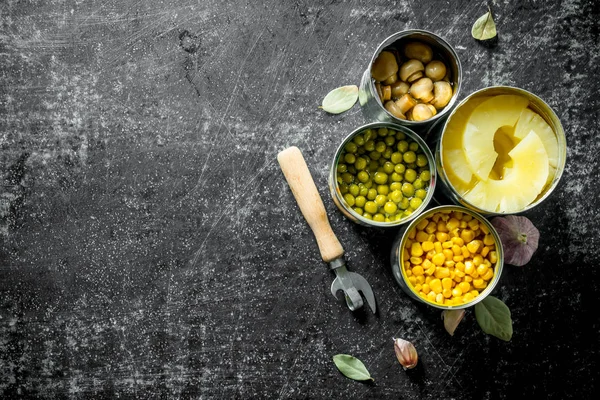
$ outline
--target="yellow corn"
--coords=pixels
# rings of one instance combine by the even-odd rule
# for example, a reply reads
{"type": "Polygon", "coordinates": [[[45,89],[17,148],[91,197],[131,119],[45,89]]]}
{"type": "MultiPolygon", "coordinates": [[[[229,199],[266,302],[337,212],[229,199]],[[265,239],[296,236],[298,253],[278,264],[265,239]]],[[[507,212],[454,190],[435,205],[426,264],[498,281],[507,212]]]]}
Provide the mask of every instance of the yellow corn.
{"type": "Polygon", "coordinates": [[[496,251],[491,251],[488,258],[491,263],[494,264],[496,263],[498,259],[497,260],[497,255],[496,251]]]}
{"type": "Polygon", "coordinates": [[[443,221],[439,221],[437,224],[437,231],[440,232],[448,232],[446,225],[443,221]]]}
{"type": "Polygon", "coordinates": [[[417,230],[421,231],[425,229],[427,226],[429,222],[430,221],[426,218],[423,218],[416,226],[417,230]]]}
{"type": "Polygon", "coordinates": [[[416,231],[415,230],[411,230],[408,235],[408,238],[412,240],[414,240],[416,235],[416,231]]]}
{"type": "Polygon", "coordinates": [[[436,278],[434,280],[433,278],[429,284],[430,288],[437,294],[442,292],[442,287],[441,280],[436,278]]]}
{"type": "Polygon", "coordinates": [[[482,276],[486,274],[487,273],[489,269],[487,265],[483,264],[481,264],[476,268],[478,275],[482,276]]]}
{"type": "Polygon", "coordinates": [[[442,293],[443,297],[447,299],[451,297],[452,297],[452,290],[450,289],[443,289],[442,293]]]}
{"type": "Polygon", "coordinates": [[[434,245],[434,249],[436,253],[441,253],[443,249],[443,248],[440,242],[435,242],[434,245]]]}
{"type": "Polygon", "coordinates": [[[437,225],[435,222],[431,221],[431,223],[430,221],[425,229],[425,233],[426,232],[430,234],[431,234],[435,233],[437,229],[437,225]]]}
{"type": "Polygon", "coordinates": [[[456,286],[463,292],[461,293],[466,293],[470,291],[471,285],[467,282],[464,281],[460,283],[456,286]]]}
{"type": "Polygon", "coordinates": [[[453,217],[451,217],[448,221],[446,225],[446,227],[448,231],[452,231],[455,229],[459,228],[460,222],[459,220],[453,217]]]}
{"type": "Polygon", "coordinates": [[[449,269],[447,268],[437,267],[434,276],[439,279],[446,279],[449,277],[450,273],[449,269]]]}
{"type": "Polygon", "coordinates": [[[470,220],[468,223],[469,228],[473,230],[474,231],[478,229],[479,229],[479,221],[475,219],[470,220]]]}
{"type": "Polygon", "coordinates": [[[482,249],[480,253],[483,256],[481,257],[486,257],[490,251],[491,249],[492,248],[488,246],[484,246],[484,248],[482,249]]]}
{"type": "Polygon", "coordinates": [[[472,294],[470,293],[465,293],[467,294],[463,295],[463,302],[465,303],[470,302],[474,298],[472,294]]]}
{"type": "Polygon", "coordinates": [[[467,249],[471,254],[476,254],[480,247],[479,241],[475,240],[472,240],[466,245],[467,249]]]}
{"type": "Polygon", "coordinates": [[[417,276],[425,274],[422,266],[421,265],[417,265],[413,267],[412,270],[413,275],[417,276]]]}
{"type": "Polygon", "coordinates": [[[445,249],[451,249],[453,245],[452,241],[448,240],[449,241],[442,242],[442,247],[445,249]]]}
{"type": "Polygon", "coordinates": [[[492,279],[494,275],[494,273],[492,269],[488,269],[483,275],[480,274],[482,279],[486,281],[488,281],[492,279]]]}
{"type": "Polygon", "coordinates": [[[459,237],[454,237],[450,240],[452,240],[452,242],[460,247],[461,247],[465,244],[463,239],[459,237]]]}
{"type": "Polygon", "coordinates": [[[444,263],[444,265],[445,267],[453,269],[455,267],[455,263],[454,261],[450,259],[450,260],[447,259],[444,263]]]}
{"type": "Polygon", "coordinates": [[[402,249],[402,255],[403,261],[407,261],[410,257],[410,256],[406,248],[404,249],[402,249]]]}
{"type": "Polygon", "coordinates": [[[451,217],[456,219],[460,221],[463,217],[463,213],[460,211],[454,211],[451,213],[451,217]]]}
{"type": "Polygon", "coordinates": [[[455,265],[455,269],[458,271],[464,272],[465,268],[465,264],[462,262],[457,262],[455,265]]]}
{"type": "Polygon", "coordinates": [[[446,258],[443,253],[436,253],[432,259],[433,264],[439,266],[443,265],[446,259],[446,258]]]}
{"type": "Polygon", "coordinates": [[[479,278],[473,280],[473,287],[477,289],[482,289],[486,287],[487,285],[487,284],[483,279],[479,278]]]}
{"type": "Polygon", "coordinates": [[[489,246],[495,244],[495,242],[493,236],[490,234],[486,234],[484,237],[483,241],[485,245],[489,246]]]}
{"type": "Polygon", "coordinates": [[[447,260],[452,260],[453,256],[454,258],[454,252],[453,254],[452,250],[447,248],[448,249],[443,249],[443,251],[442,252],[447,260]]]}
{"type": "Polygon", "coordinates": [[[456,255],[453,257],[453,261],[457,263],[460,262],[464,261],[464,256],[460,255],[456,255]]]}
{"type": "Polygon", "coordinates": [[[481,231],[485,234],[483,235],[488,235],[490,232],[486,225],[484,224],[480,224],[480,227],[481,231]]]}
{"type": "Polygon", "coordinates": [[[440,304],[443,304],[444,300],[444,295],[443,297],[442,293],[440,293],[436,295],[436,297],[435,301],[440,304]]]}
{"type": "Polygon", "coordinates": [[[414,286],[416,283],[416,278],[414,276],[410,276],[408,279],[409,282],[414,286]]]}
{"type": "Polygon", "coordinates": [[[418,265],[422,264],[423,261],[421,257],[416,257],[414,256],[409,259],[409,260],[411,264],[418,265]]]}
{"type": "Polygon", "coordinates": [[[422,289],[421,290],[426,293],[429,293],[431,289],[430,288],[429,284],[425,283],[424,282],[421,286],[422,289]]]}
{"type": "Polygon", "coordinates": [[[442,282],[442,288],[445,289],[452,289],[453,283],[452,285],[452,280],[449,278],[443,278],[441,282],[442,282]]]}
{"type": "Polygon", "coordinates": [[[431,263],[431,265],[425,272],[426,274],[430,276],[434,274],[436,270],[436,268],[435,264],[431,263]]]}
{"type": "Polygon", "coordinates": [[[424,242],[428,240],[429,234],[422,230],[421,230],[417,232],[415,238],[418,242],[424,242]]]}
{"type": "Polygon", "coordinates": [[[418,283],[417,282],[414,286],[415,291],[420,292],[422,289],[422,285],[418,283]]]}
{"type": "Polygon", "coordinates": [[[463,292],[462,291],[459,287],[456,287],[451,291],[452,297],[458,297],[462,296],[463,292]]]}
{"type": "Polygon", "coordinates": [[[459,228],[464,229],[468,227],[467,222],[467,221],[462,220],[461,222],[460,220],[459,228]]]}
{"type": "Polygon", "coordinates": [[[435,302],[436,296],[435,292],[431,291],[427,294],[427,299],[430,301],[435,302]]]}
{"type": "MultiPolygon", "coordinates": [[[[479,254],[475,254],[472,260],[474,265],[477,267],[482,264],[483,264],[483,257],[479,254]]],[[[420,264],[412,261],[412,257],[411,259],[411,263],[412,262],[415,264],[420,264]]]]}
{"type": "Polygon", "coordinates": [[[449,236],[448,233],[440,231],[439,230],[436,234],[436,239],[441,242],[444,242],[449,240],[449,236]]]}
{"type": "Polygon", "coordinates": [[[433,242],[427,240],[422,242],[421,246],[423,250],[423,251],[428,252],[434,249],[434,245],[433,242]]]}
{"type": "Polygon", "coordinates": [[[467,248],[465,244],[461,247],[462,255],[465,259],[471,257],[471,254],[467,248]]]}
{"type": "Polygon", "coordinates": [[[460,236],[466,244],[470,242],[475,238],[474,233],[472,230],[468,229],[463,229],[460,236]]]}
{"type": "Polygon", "coordinates": [[[422,256],[424,252],[419,242],[413,242],[411,246],[411,253],[410,251],[411,256],[415,256],[418,257],[422,256]]]}
{"type": "Polygon", "coordinates": [[[416,280],[418,284],[424,284],[425,282],[425,276],[421,275],[417,276],[416,275],[416,280]]]}
{"type": "Polygon", "coordinates": [[[471,295],[474,297],[478,296],[479,295],[479,291],[478,291],[474,289],[470,291],[471,295]]]}
{"type": "Polygon", "coordinates": [[[472,275],[475,270],[475,267],[472,261],[470,259],[463,264],[465,265],[464,272],[469,275],[472,275]]]}

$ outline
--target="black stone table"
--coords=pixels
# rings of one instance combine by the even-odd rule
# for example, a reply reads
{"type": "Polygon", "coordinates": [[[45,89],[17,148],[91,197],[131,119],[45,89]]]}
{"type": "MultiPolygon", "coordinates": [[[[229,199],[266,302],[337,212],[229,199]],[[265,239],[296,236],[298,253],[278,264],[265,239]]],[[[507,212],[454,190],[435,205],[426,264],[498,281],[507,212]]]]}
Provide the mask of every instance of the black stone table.
{"type": "Polygon", "coordinates": [[[598,392],[599,320],[595,313],[599,297],[599,101],[599,3],[593,0],[490,2],[500,34],[496,46],[485,46],[470,37],[471,24],[488,9],[486,2],[456,1],[203,1],[181,0],[27,1],[5,0],[0,3],[0,386],[1,399],[37,398],[356,399],[439,399],[592,398],[598,392]],[[460,97],[492,84],[516,86],[537,94],[555,110],[567,132],[568,158],[563,178],[550,199],[526,214],[542,232],[539,250],[527,267],[507,266],[494,294],[511,308],[514,330],[512,341],[505,342],[481,332],[471,308],[453,337],[444,330],[438,310],[411,301],[396,284],[388,262],[394,232],[362,228],[345,219],[332,202],[327,189],[328,166],[342,137],[366,122],[358,104],[344,114],[332,116],[317,108],[328,91],[339,86],[358,83],[376,46],[392,33],[411,28],[427,29],[442,36],[455,47],[465,72],[460,97]],[[376,316],[364,310],[353,313],[328,290],[334,276],[320,258],[315,242],[277,165],[276,153],[293,144],[302,149],[324,201],[332,226],[346,249],[350,269],[363,275],[374,288],[379,308],[376,316]],[[350,353],[363,361],[376,381],[368,385],[347,379],[333,366],[332,355],[350,353]],[[415,343],[420,357],[417,369],[405,372],[396,361],[391,338],[402,337],[415,343]]]}

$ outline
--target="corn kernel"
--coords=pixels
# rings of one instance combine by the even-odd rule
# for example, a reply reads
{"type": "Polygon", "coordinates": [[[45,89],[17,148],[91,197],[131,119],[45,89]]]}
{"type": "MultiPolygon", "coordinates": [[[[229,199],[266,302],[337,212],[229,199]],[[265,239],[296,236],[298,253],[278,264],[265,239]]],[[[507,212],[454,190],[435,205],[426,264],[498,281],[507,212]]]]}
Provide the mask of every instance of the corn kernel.
{"type": "Polygon", "coordinates": [[[461,247],[458,245],[453,243],[452,248],[451,246],[452,251],[455,256],[462,255],[461,247]]]}
{"type": "Polygon", "coordinates": [[[431,291],[427,294],[427,299],[430,301],[435,302],[436,296],[435,292],[431,291]]]}
{"type": "Polygon", "coordinates": [[[425,279],[425,283],[429,284],[433,278],[431,277],[433,276],[426,276],[425,279]]]}
{"type": "MultiPolygon", "coordinates": [[[[452,278],[457,284],[461,282],[462,282],[463,278],[455,274],[454,278],[452,278]]],[[[463,275],[464,277],[464,272],[463,275]]]]}
{"type": "Polygon", "coordinates": [[[469,214],[465,214],[463,217],[463,220],[468,222],[472,220],[473,218],[474,217],[469,214]]]}
{"type": "Polygon", "coordinates": [[[487,267],[488,265],[488,268],[492,268],[492,265],[490,261],[487,258],[483,260],[483,265],[484,263],[487,267]]]}
{"type": "Polygon", "coordinates": [[[486,274],[489,270],[488,266],[484,264],[481,264],[476,268],[478,275],[482,276],[486,274]]]}
{"type": "Polygon", "coordinates": [[[428,239],[429,235],[424,231],[420,230],[421,231],[418,231],[415,237],[415,239],[419,242],[424,242],[428,239]]]}
{"type": "Polygon", "coordinates": [[[470,291],[471,285],[467,282],[464,281],[460,283],[456,286],[463,292],[461,293],[466,293],[470,291]]]}
{"type": "Polygon", "coordinates": [[[418,265],[422,264],[423,261],[421,257],[414,257],[414,256],[409,259],[409,260],[411,264],[418,265]]]}
{"type": "Polygon", "coordinates": [[[456,270],[455,268],[455,276],[459,278],[463,278],[465,276],[465,272],[464,271],[456,270]]]}
{"type": "Polygon", "coordinates": [[[407,249],[410,249],[412,245],[413,241],[409,239],[407,239],[405,243],[405,246],[403,246],[407,249]]]}
{"type": "Polygon", "coordinates": [[[439,230],[436,234],[436,239],[441,242],[444,242],[449,240],[449,236],[448,233],[440,231],[439,230]]]}
{"type": "Polygon", "coordinates": [[[469,302],[474,299],[473,298],[472,294],[468,293],[467,292],[464,296],[463,294],[463,303],[465,303],[469,302]]]}
{"type": "Polygon", "coordinates": [[[428,252],[434,249],[434,245],[433,242],[426,240],[422,242],[421,246],[423,250],[423,251],[428,252]]]}
{"type": "Polygon", "coordinates": [[[434,249],[436,253],[441,253],[443,249],[443,248],[440,242],[435,242],[434,245],[434,249]]]}
{"type": "Polygon", "coordinates": [[[419,242],[415,242],[411,244],[411,249],[410,253],[412,257],[413,256],[420,257],[424,253],[420,243],[419,242]]]}
{"type": "Polygon", "coordinates": [[[416,275],[416,280],[418,284],[424,284],[425,282],[425,276],[421,275],[417,276],[416,275]]]}
{"type": "Polygon", "coordinates": [[[429,259],[424,259],[421,265],[423,266],[424,270],[426,270],[430,268],[433,264],[432,263],[429,259]]]}
{"type": "Polygon", "coordinates": [[[459,228],[460,222],[459,220],[453,217],[451,217],[448,221],[446,225],[447,230],[450,231],[455,230],[453,229],[459,228]]]}
{"type": "Polygon", "coordinates": [[[468,283],[472,282],[473,278],[470,276],[466,275],[464,278],[464,281],[468,283]]]}
{"type": "Polygon", "coordinates": [[[416,285],[415,283],[414,289],[415,291],[420,292],[422,289],[422,285],[418,283],[416,285]]]}
{"type": "Polygon", "coordinates": [[[433,215],[432,220],[432,221],[436,223],[436,227],[437,227],[437,223],[439,222],[441,215],[440,213],[437,213],[433,215]]]}
{"type": "Polygon", "coordinates": [[[467,260],[464,264],[465,265],[464,272],[469,275],[472,275],[475,271],[475,267],[472,261],[471,260],[467,260]]]}
{"type": "Polygon", "coordinates": [[[437,279],[432,279],[429,283],[430,288],[437,294],[442,292],[442,287],[441,280],[436,278],[437,279]]]}
{"type": "MultiPolygon", "coordinates": [[[[472,259],[473,263],[477,268],[478,266],[483,264],[483,257],[479,254],[475,254],[472,259]]],[[[413,262],[411,257],[411,262],[416,264],[418,263],[413,262]]]]}
{"type": "Polygon", "coordinates": [[[422,288],[421,290],[426,293],[429,293],[431,290],[429,286],[429,284],[425,283],[424,282],[421,286],[422,288]]]}
{"type": "Polygon", "coordinates": [[[454,237],[450,240],[452,240],[452,242],[460,247],[461,247],[465,244],[463,239],[459,237],[454,237]]]}
{"type": "Polygon", "coordinates": [[[464,256],[460,255],[456,255],[453,257],[453,261],[457,262],[456,263],[464,261],[464,256]]]}
{"type": "Polygon", "coordinates": [[[429,221],[427,218],[423,218],[416,226],[417,230],[421,231],[425,229],[429,222],[429,221]]]}
{"type": "Polygon", "coordinates": [[[431,250],[426,253],[426,259],[427,259],[431,260],[436,253],[435,250],[431,250]]]}
{"type": "Polygon", "coordinates": [[[436,254],[435,254],[431,261],[436,265],[439,266],[443,265],[446,259],[446,258],[443,253],[438,253],[436,254]]]}
{"type": "Polygon", "coordinates": [[[407,261],[410,257],[410,256],[407,249],[406,248],[402,250],[402,257],[403,261],[407,261]]]}
{"type": "Polygon", "coordinates": [[[416,276],[423,275],[424,273],[423,267],[421,265],[417,265],[412,268],[412,274],[416,276]]]}
{"type": "Polygon", "coordinates": [[[454,254],[451,249],[443,249],[442,254],[444,254],[445,258],[451,260],[454,256],[454,254]]]}
{"type": "Polygon", "coordinates": [[[451,298],[448,298],[444,300],[444,305],[451,306],[455,304],[455,299],[451,298]]]}
{"type": "Polygon", "coordinates": [[[485,247],[481,250],[480,254],[484,257],[486,257],[490,251],[492,249],[488,246],[483,246],[485,247]]]}
{"type": "Polygon", "coordinates": [[[462,262],[456,262],[455,266],[455,270],[464,272],[465,268],[465,264],[462,262]]]}
{"type": "Polygon", "coordinates": [[[490,232],[488,228],[485,224],[480,224],[480,228],[482,232],[486,235],[488,235],[490,232]]]}
{"type": "Polygon", "coordinates": [[[480,277],[484,280],[487,281],[491,280],[494,275],[494,273],[493,269],[489,269],[480,277]]]}
{"type": "Polygon", "coordinates": [[[460,211],[453,211],[450,216],[460,221],[463,217],[463,213],[460,211]]]}
{"type": "Polygon", "coordinates": [[[470,258],[471,256],[471,254],[467,248],[466,245],[463,245],[461,248],[462,254],[465,259],[470,258]]]}
{"type": "Polygon", "coordinates": [[[451,297],[452,297],[452,290],[450,289],[443,289],[442,292],[443,297],[447,299],[451,297]]]}
{"type": "Polygon", "coordinates": [[[479,221],[475,219],[472,219],[472,220],[468,222],[468,226],[474,231],[478,229],[479,229],[479,221]]]}
{"type": "Polygon", "coordinates": [[[455,266],[455,262],[452,260],[447,260],[444,262],[444,266],[448,268],[452,268],[452,270],[455,266]]]}
{"type": "MultiPolygon", "coordinates": [[[[438,233],[444,233],[448,232],[446,225],[443,221],[439,221],[437,224],[437,229],[438,233]]],[[[436,234],[437,236],[437,233],[436,234]]]]}
{"type": "Polygon", "coordinates": [[[431,220],[425,229],[425,233],[426,232],[430,234],[435,233],[437,229],[437,224],[431,220]]]}
{"type": "Polygon", "coordinates": [[[442,242],[442,247],[445,249],[451,249],[453,245],[453,244],[449,239],[448,241],[442,242]]]}
{"type": "Polygon", "coordinates": [[[460,230],[459,228],[455,228],[449,232],[450,237],[452,238],[459,237],[460,235],[460,230]]]}
{"type": "Polygon", "coordinates": [[[479,291],[478,291],[474,289],[470,291],[470,293],[473,297],[477,297],[480,294],[479,291]]]}
{"type": "Polygon", "coordinates": [[[491,263],[494,264],[496,263],[498,259],[497,256],[497,252],[495,251],[491,251],[488,258],[491,263]]]}
{"type": "Polygon", "coordinates": [[[480,247],[479,241],[475,240],[472,240],[466,245],[467,249],[471,254],[476,254],[480,247]]]}
{"type": "Polygon", "coordinates": [[[486,234],[484,237],[483,241],[485,245],[489,246],[494,244],[495,242],[493,236],[490,234],[486,234]]]}
{"type": "Polygon", "coordinates": [[[435,272],[434,276],[439,279],[446,278],[447,280],[448,276],[449,278],[450,272],[448,268],[437,267],[435,272]]]}
{"type": "Polygon", "coordinates": [[[430,276],[434,274],[436,270],[436,268],[435,264],[431,263],[431,265],[425,272],[426,274],[430,276]]]}
{"type": "Polygon", "coordinates": [[[483,279],[479,278],[473,280],[473,287],[477,289],[482,289],[486,287],[487,285],[487,284],[483,279]]]}
{"type": "Polygon", "coordinates": [[[450,279],[454,279],[456,275],[455,271],[452,267],[452,269],[450,269],[450,273],[449,277],[450,279]]]}
{"type": "Polygon", "coordinates": [[[419,291],[419,295],[424,298],[427,299],[427,294],[425,292],[421,291],[420,293],[419,291]]]}
{"type": "Polygon", "coordinates": [[[464,229],[468,227],[467,222],[463,220],[461,221],[460,222],[459,228],[461,229],[464,229]]]}
{"type": "Polygon", "coordinates": [[[416,280],[415,276],[411,276],[407,278],[409,279],[408,280],[411,284],[412,285],[414,286],[416,284],[416,280]]]}
{"type": "Polygon", "coordinates": [[[435,298],[436,303],[443,304],[444,300],[444,297],[442,293],[440,293],[436,295],[436,300],[435,298]]]}
{"type": "Polygon", "coordinates": [[[459,287],[455,287],[451,292],[452,293],[452,297],[458,297],[462,296],[463,292],[462,291],[459,287]]]}
{"type": "Polygon", "coordinates": [[[412,240],[415,239],[416,233],[416,231],[415,230],[411,230],[408,234],[408,238],[412,240]]]}
{"type": "Polygon", "coordinates": [[[413,275],[411,268],[409,266],[405,266],[405,273],[407,277],[409,277],[413,275]]]}
{"type": "Polygon", "coordinates": [[[452,289],[453,283],[452,285],[452,280],[449,278],[443,278],[442,281],[442,288],[445,289],[452,289]]]}
{"type": "Polygon", "coordinates": [[[461,233],[461,237],[465,243],[469,243],[470,242],[475,238],[474,233],[472,230],[468,229],[463,229],[461,233]]]}

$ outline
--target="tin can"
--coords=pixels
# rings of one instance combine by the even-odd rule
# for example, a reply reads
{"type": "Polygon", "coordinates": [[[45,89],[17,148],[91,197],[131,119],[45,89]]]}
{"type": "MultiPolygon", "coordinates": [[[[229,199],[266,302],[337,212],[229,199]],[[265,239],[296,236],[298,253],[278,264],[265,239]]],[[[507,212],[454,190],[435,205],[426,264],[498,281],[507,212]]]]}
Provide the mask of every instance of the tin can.
{"type": "Polygon", "coordinates": [[[434,126],[428,133],[427,142],[435,153],[436,163],[436,168],[440,182],[435,193],[435,200],[441,204],[455,204],[463,206],[486,216],[506,214],[498,211],[484,209],[466,200],[459,190],[454,186],[449,178],[444,161],[444,136],[449,132],[448,128],[454,118],[463,118],[460,111],[467,111],[473,107],[473,103],[497,95],[519,95],[529,100],[529,108],[541,116],[550,127],[556,136],[558,149],[558,154],[556,168],[553,178],[532,203],[513,213],[520,213],[531,209],[540,204],[551,195],[557,186],[565,168],[567,148],[565,134],[561,122],[551,107],[540,98],[532,93],[520,88],[505,86],[495,86],[478,90],[462,100],[448,116],[445,122],[434,126]]]}
{"type": "Polygon", "coordinates": [[[363,74],[359,90],[359,101],[365,117],[368,121],[375,121],[390,122],[409,127],[420,134],[431,124],[447,115],[454,105],[458,97],[462,80],[462,68],[458,56],[452,47],[442,38],[434,33],[423,30],[405,30],[394,34],[385,39],[377,48],[363,74]],[[397,53],[407,42],[421,42],[430,45],[434,54],[433,58],[444,62],[448,69],[448,80],[452,87],[453,92],[450,102],[433,117],[424,121],[412,121],[398,118],[388,112],[382,103],[377,92],[374,81],[371,75],[371,68],[374,62],[382,51],[391,49],[397,53]]]}
{"type": "MultiPolygon", "coordinates": [[[[359,127],[349,134],[338,147],[332,161],[328,180],[330,193],[334,202],[338,208],[347,218],[356,223],[364,226],[385,228],[396,227],[409,222],[418,216],[428,205],[432,198],[436,185],[437,178],[435,164],[435,160],[431,151],[423,139],[417,134],[407,127],[387,122],[374,122],[359,127]],[[401,132],[407,138],[417,143],[422,152],[426,157],[430,178],[424,187],[428,189],[426,195],[422,200],[422,204],[409,215],[398,220],[387,222],[380,222],[366,218],[362,215],[356,212],[345,200],[338,179],[337,169],[341,159],[345,152],[346,146],[350,143],[354,143],[356,137],[363,134],[368,131],[377,133],[382,127],[389,131],[394,131],[396,135],[401,132]]],[[[386,138],[378,136],[377,141],[382,141],[386,138]]]]}
{"type": "Polygon", "coordinates": [[[451,205],[445,205],[428,209],[422,213],[409,224],[399,230],[394,241],[390,257],[392,272],[396,281],[403,291],[416,301],[429,305],[433,307],[446,310],[453,309],[460,309],[470,307],[481,301],[493,291],[500,279],[502,273],[504,262],[503,248],[498,233],[488,220],[481,215],[473,211],[463,207],[451,205]],[[429,300],[425,295],[419,293],[409,281],[409,277],[406,270],[403,258],[403,252],[409,239],[410,233],[413,230],[426,218],[431,218],[434,214],[439,213],[450,215],[453,211],[465,215],[469,215],[479,223],[485,226],[494,240],[497,260],[493,267],[493,277],[490,279],[485,288],[469,301],[451,305],[429,300]]]}

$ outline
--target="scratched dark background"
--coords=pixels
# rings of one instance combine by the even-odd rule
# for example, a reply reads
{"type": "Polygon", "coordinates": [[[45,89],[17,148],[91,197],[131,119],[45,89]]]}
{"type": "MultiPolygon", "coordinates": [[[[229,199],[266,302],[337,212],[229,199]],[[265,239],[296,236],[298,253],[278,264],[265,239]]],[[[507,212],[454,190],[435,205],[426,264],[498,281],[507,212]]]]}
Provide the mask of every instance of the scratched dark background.
{"type": "Polygon", "coordinates": [[[481,45],[470,36],[471,24],[488,9],[484,1],[266,1],[4,0],[0,1],[0,399],[40,398],[353,399],[439,399],[590,398],[598,392],[599,320],[596,316],[599,293],[598,175],[599,131],[599,3],[594,1],[491,1],[500,36],[495,47],[481,45]],[[498,84],[521,87],[540,96],[558,113],[568,137],[567,166],[560,185],[547,201],[527,214],[543,233],[534,259],[524,268],[508,266],[494,294],[512,309],[514,338],[508,343],[482,333],[470,309],[453,338],[444,331],[439,311],[412,302],[395,284],[387,259],[395,231],[375,231],[358,227],[344,218],[331,201],[326,186],[329,161],[342,138],[365,121],[358,104],[344,114],[332,117],[317,108],[327,91],[342,85],[357,84],[376,47],[387,35],[409,28],[427,29],[442,36],[457,49],[465,72],[460,98],[477,89],[498,84]],[[354,313],[328,292],[333,276],[319,257],[316,244],[276,163],[276,153],[290,145],[301,147],[325,203],[331,223],[347,252],[348,268],[366,277],[376,293],[379,310],[376,316],[364,310],[354,313]],[[331,357],[340,352],[360,357],[376,381],[371,385],[348,380],[336,370],[331,357]],[[417,369],[405,373],[396,361],[391,338],[406,338],[415,344],[421,357],[417,369]]]}

